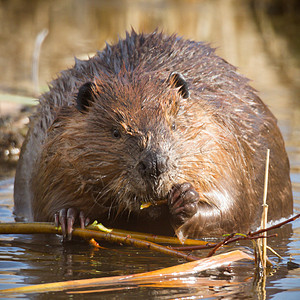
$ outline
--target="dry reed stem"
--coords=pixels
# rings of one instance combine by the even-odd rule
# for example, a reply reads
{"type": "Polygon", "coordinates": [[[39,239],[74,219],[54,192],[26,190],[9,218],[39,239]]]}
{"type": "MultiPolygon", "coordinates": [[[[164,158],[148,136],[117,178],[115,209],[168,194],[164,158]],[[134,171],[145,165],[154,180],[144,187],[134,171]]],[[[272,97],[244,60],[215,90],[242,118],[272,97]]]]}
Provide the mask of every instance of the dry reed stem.
{"type": "MultiPolygon", "coordinates": [[[[269,165],[270,149],[267,149],[266,161],[265,170],[264,189],[263,198],[263,205],[262,203],[263,209],[261,224],[261,229],[266,229],[267,224],[268,206],[266,201],[267,201],[268,178],[269,169],[269,165]]],[[[262,246],[262,253],[261,257],[262,259],[262,265],[264,270],[266,269],[267,259],[267,240],[265,239],[261,239],[260,242],[262,246]]],[[[264,232],[263,235],[266,236],[266,232],[264,232]]]]}

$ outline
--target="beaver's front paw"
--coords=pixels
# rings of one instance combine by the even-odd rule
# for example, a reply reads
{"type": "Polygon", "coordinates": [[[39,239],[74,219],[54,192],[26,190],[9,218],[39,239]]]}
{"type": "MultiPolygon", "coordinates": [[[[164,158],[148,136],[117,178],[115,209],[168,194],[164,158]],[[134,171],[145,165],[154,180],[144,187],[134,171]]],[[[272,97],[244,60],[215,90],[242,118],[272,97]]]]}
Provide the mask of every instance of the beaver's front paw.
{"type": "Polygon", "coordinates": [[[171,220],[174,226],[179,226],[181,225],[190,218],[197,212],[197,208],[199,199],[199,194],[194,190],[193,186],[189,183],[184,183],[182,184],[178,184],[174,186],[169,193],[168,197],[168,201],[169,209],[171,216],[171,220]]]}
{"type": "Polygon", "coordinates": [[[78,213],[78,212],[75,208],[71,208],[67,209],[64,208],[55,214],[55,225],[57,228],[60,224],[64,241],[72,239],[73,225],[79,221],[81,228],[83,228],[88,225],[89,221],[89,219],[85,217],[83,212],[78,213]]]}

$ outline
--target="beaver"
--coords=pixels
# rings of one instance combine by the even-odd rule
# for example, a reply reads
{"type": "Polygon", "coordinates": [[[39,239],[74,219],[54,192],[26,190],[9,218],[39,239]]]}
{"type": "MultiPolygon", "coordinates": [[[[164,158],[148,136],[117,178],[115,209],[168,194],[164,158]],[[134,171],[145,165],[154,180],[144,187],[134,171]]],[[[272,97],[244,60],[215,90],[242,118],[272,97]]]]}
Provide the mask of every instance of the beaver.
{"type": "Polygon", "coordinates": [[[246,232],[259,225],[262,209],[266,152],[270,149],[269,183],[268,192],[269,219],[278,219],[292,213],[293,207],[288,157],[286,153],[283,139],[274,116],[249,84],[249,80],[238,73],[236,68],[215,54],[215,50],[205,43],[187,40],[176,35],[169,36],[159,32],[141,35],[133,31],[114,45],[107,45],[105,49],[88,60],[75,59],[75,67],[61,72],[58,78],[51,82],[49,90],[40,97],[37,111],[31,118],[27,137],[22,148],[15,179],[15,214],[36,221],[53,221],[58,214],[65,233],[71,233],[74,222],[96,220],[107,226],[159,234],[176,235],[183,239],[187,237],[215,236],[233,232],[246,232]],[[153,203],[149,208],[140,209],[142,203],[153,203]],[[168,200],[161,205],[155,205],[161,200],[168,200]]]}

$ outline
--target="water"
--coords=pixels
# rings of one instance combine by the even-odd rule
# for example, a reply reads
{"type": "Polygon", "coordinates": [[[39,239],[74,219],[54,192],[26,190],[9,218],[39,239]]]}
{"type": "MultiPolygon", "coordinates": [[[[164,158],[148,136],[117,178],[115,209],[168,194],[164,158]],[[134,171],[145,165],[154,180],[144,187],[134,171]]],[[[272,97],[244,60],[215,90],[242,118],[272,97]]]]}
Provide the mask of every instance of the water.
{"type": "MultiPolygon", "coordinates": [[[[0,72],[0,114],[6,114],[8,94],[23,106],[23,100],[15,96],[34,96],[37,89],[46,90],[46,84],[61,70],[73,65],[73,56],[84,58],[103,47],[105,40],[114,41],[132,26],[137,30],[150,31],[158,27],[169,33],[175,32],[188,38],[207,41],[217,48],[217,53],[239,67],[240,72],[253,80],[252,85],[260,91],[261,98],[268,104],[277,118],[285,140],[291,166],[295,213],[300,213],[300,148],[299,51],[297,43],[297,12],[282,5],[283,14],[274,7],[268,7],[265,1],[225,1],[184,1],[153,1],[153,5],[145,1],[77,1],[0,1],[0,35],[2,39],[0,50],[0,68],[6,72],[0,72]],[[41,47],[38,82],[32,80],[32,59],[36,37],[45,28],[50,30],[41,47]]],[[[62,244],[59,236],[0,235],[0,289],[40,283],[139,273],[175,265],[183,261],[148,251],[127,247],[107,245],[105,250],[98,250],[83,242],[75,242],[71,244],[62,244]]],[[[272,275],[268,276],[265,289],[258,284],[253,264],[248,262],[238,263],[226,268],[204,272],[188,280],[185,284],[177,282],[171,286],[132,286],[127,289],[117,286],[110,287],[105,291],[85,295],[102,299],[179,298],[204,298],[213,297],[263,299],[300,299],[300,268],[291,269],[288,263],[291,257],[295,263],[300,264],[300,219],[277,231],[279,236],[267,242],[284,257],[277,265],[272,275]]],[[[13,181],[14,167],[8,169],[3,163],[0,167],[0,216],[0,222],[13,222],[13,181]]],[[[80,294],[60,292],[46,294],[18,295],[19,298],[83,298],[80,294]]],[[[279,261],[271,255],[272,260],[279,261]]],[[[251,247],[249,243],[242,244],[251,247]]]]}
{"type": "MultiPolygon", "coordinates": [[[[90,246],[85,242],[75,242],[68,244],[61,244],[61,238],[57,236],[9,235],[0,235],[0,289],[41,283],[131,274],[145,272],[171,266],[184,261],[148,251],[129,247],[105,245],[106,249],[100,250],[90,246]]],[[[173,283],[172,287],[163,287],[131,286],[131,289],[125,289],[121,286],[113,286],[113,291],[101,292],[101,299],[134,299],[158,297],[162,299],[193,296],[199,297],[203,296],[208,297],[225,296],[231,298],[239,297],[254,298],[263,293],[256,281],[255,271],[253,263],[245,262],[238,262],[227,268],[222,268],[215,270],[209,270],[189,279],[188,286],[177,283],[173,283]]],[[[268,276],[265,290],[267,297],[295,299],[299,296],[300,269],[289,270],[288,263],[290,255],[295,263],[300,263],[300,222],[296,220],[293,224],[276,231],[280,236],[269,241],[269,245],[277,251],[284,259],[279,262],[273,255],[269,255],[276,263],[276,267],[272,275],[268,276]]],[[[12,207],[12,180],[1,181],[0,190],[0,217],[2,222],[13,222],[12,207]]],[[[22,298],[45,298],[54,296],[65,300],[66,292],[53,292],[45,295],[17,295],[22,298]]],[[[247,242],[243,246],[251,247],[251,243],[247,242]]],[[[95,293],[87,296],[100,296],[95,293]]],[[[82,295],[72,294],[76,298],[82,295]]],[[[200,254],[204,256],[207,251],[200,254]]]]}

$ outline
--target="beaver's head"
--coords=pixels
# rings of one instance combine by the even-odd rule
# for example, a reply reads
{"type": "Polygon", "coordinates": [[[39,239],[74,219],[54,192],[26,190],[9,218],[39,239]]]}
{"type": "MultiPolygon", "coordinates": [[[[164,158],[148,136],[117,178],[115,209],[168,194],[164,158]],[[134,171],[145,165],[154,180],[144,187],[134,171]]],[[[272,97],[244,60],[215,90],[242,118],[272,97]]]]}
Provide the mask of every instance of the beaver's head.
{"type": "Polygon", "coordinates": [[[179,153],[183,151],[179,136],[187,129],[178,123],[181,101],[188,101],[189,92],[187,83],[181,74],[173,72],[163,80],[150,74],[146,75],[124,72],[115,77],[102,74],[100,79],[85,83],[80,87],[76,100],[76,108],[67,108],[67,114],[62,110],[52,128],[56,125],[62,133],[56,135],[61,141],[60,149],[65,148],[67,159],[74,175],[73,181],[80,182],[80,188],[87,192],[92,193],[96,202],[112,207],[117,206],[130,211],[138,209],[141,203],[164,199],[173,185],[181,181],[178,166],[180,159],[179,153]],[[68,140],[63,140],[65,136],[68,140]]]}

